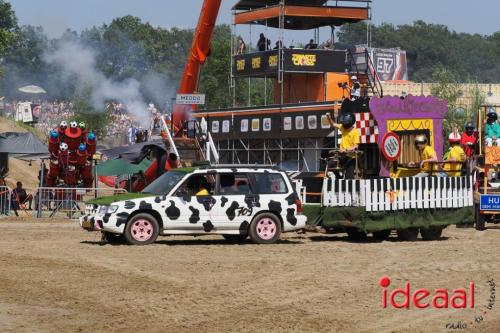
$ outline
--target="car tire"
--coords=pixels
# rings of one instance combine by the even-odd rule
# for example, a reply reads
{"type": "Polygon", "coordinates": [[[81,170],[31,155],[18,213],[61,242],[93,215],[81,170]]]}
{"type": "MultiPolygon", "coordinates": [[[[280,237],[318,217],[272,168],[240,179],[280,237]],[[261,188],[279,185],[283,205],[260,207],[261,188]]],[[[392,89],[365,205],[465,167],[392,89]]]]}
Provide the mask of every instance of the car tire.
{"type": "Polygon", "coordinates": [[[116,234],[104,231],[101,232],[102,236],[102,241],[103,241],[110,244],[119,244],[123,243],[124,239],[123,235],[121,234],[116,234]]]}
{"type": "Polygon", "coordinates": [[[223,236],[225,240],[231,243],[243,243],[248,237],[247,233],[242,235],[226,234],[221,235],[223,236]]]}
{"type": "Polygon", "coordinates": [[[390,236],[392,230],[390,229],[386,229],[388,230],[382,230],[373,232],[372,234],[373,238],[377,241],[383,241],[387,240],[390,236]]]}
{"type": "Polygon", "coordinates": [[[124,236],[127,242],[132,245],[147,245],[153,243],[157,239],[159,232],[159,225],[157,221],[154,217],[149,214],[145,213],[141,213],[132,217],[127,223],[125,229],[124,236]]]}
{"type": "Polygon", "coordinates": [[[420,228],[420,233],[422,237],[423,240],[430,241],[437,240],[441,238],[443,227],[430,227],[428,228],[420,228]]]}
{"type": "Polygon", "coordinates": [[[485,224],[486,220],[486,217],[482,214],[480,213],[480,209],[479,205],[476,204],[474,207],[474,213],[475,227],[477,231],[482,231],[486,230],[485,224]]]}
{"type": "Polygon", "coordinates": [[[347,228],[346,231],[349,240],[355,242],[359,242],[366,241],[367,239],[367,235],[365,232],[353,227],[349,227],[351,228],[347,228]]]}
{"type": "Polygon", "coordinates": [[[249,230],[249,234],[252,241],[257,244],[270,244],[274,243],[280,239],[281,231],[281,224],[278,218],[274,214],[266,213],[261,213],[256,216],[253,220],[250,226],[249,230]]]}
{"type": "Polygon", "coordinates": [[[419,229],[417,228],[408,228],[406,229],[398,229],[397,232],[398,238],[403,241],[416,241],[418,237],[419,229]]]}

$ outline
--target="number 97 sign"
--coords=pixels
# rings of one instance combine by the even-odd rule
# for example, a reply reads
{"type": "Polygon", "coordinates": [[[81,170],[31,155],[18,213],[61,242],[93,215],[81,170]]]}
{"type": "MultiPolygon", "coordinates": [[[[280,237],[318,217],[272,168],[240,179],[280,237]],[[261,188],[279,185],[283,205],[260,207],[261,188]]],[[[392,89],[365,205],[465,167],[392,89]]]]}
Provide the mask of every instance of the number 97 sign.
{"type": "Polygon", "coordinates": [[[389,161],[394,161],[398,159],[401,153],[401,141],[399,137],[396,133],[392,132],[386,133],[382,140],[382,146],[381,148],[383,156],[389,161]]]}

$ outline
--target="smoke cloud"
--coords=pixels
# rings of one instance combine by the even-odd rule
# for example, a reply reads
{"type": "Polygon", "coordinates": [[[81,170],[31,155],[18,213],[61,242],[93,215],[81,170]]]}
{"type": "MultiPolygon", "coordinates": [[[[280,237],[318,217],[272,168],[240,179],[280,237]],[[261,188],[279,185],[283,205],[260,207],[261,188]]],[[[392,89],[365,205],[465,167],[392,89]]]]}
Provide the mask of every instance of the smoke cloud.
{"type": "Polygon", "coordinates": [[[147,104],[141,93],[141,83],[135,79],[128,79],[118,82],[112,80],[108,78],[98,69],[96,64],[97,54],[95,50],[77,41],[61,41],[56,48],[44,54],[44,60],[49,64],[56,66],[62,70],[63,81],[77,79],[77,89],[83,92],[83,89],[90,90],[90,102],[96,110],[102,110],[106,101],[113,100],[117,100],[123,102],[129,112],[136,117],[139,123],[143,126],[148,126],[150,121],[147,109],[147,104]]]}

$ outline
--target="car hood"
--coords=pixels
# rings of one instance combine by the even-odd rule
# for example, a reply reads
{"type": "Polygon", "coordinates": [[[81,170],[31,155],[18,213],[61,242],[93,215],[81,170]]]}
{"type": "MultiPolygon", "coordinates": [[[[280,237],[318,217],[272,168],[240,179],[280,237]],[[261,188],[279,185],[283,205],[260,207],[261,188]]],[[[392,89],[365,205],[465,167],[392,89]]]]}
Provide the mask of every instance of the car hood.
{"type": "Polygon", "coordinates": [[[92,199],[86,202],[86,204],[101,205],[109,205],[115,202],[127,200],[140,199],[138,198],[154,197],[155,195],[148,193],[124,193],[126,194],[122,194],[116,195],[103,197],[92,199]]]}

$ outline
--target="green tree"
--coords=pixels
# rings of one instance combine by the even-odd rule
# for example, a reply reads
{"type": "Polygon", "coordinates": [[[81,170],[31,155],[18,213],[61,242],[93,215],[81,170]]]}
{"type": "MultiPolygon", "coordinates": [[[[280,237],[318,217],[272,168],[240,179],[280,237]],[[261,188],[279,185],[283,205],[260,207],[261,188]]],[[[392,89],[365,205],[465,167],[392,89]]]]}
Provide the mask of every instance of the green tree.
{"type": "Polygon", "coordinates": [[[440,68],[433,75],[432,81],[434,83],[431,89],[431,95],[441,98],[447,101],[447,112],[443,124],[443,137],[447,138],[449,134],[453,132],[456,128],[460,133],[464,128],[465,124],[470,121],[474,121],[475,115],[481,104],[484,104],[485,98],[476,84],[468,94],[468,95],[472,96],[472,102],[470,106],[466,108],[462,107],[459,102],[460,97],[464,95],[455,75],[446,69],[440,68]]]}
{"type": "MultiPolygon", "coordinates": [[[[15,32],[18,28],[17,19],[10,3],[3,0],[0,0],[0,58],[2,58],[7,48],[11,45],[14,40],[15,36],[15,32]]],[[[0,74],[2,74],[2,69],[0,66],[0,74]]],[[[4,61],[0,60],[0,64],[4,61]]]]}
{"type": "Polygon", "coordinates": [[[2,86],[4,93],[11,97],[19,97],[20,93],[16,90],[21,86],[31,84],[44,86],[49,69],[44,62],[42,58],[44,53],[47,49],[49,44],[49,40],[41,27],[27,26],[23,26],[15,31],[15,37],[12,42],[6,50],[4,55],[5,71],[2,86]]]}
{"type": "MultiPolygon", "coordinates": [[[[500,64],[498,60],[500,53],[500,31],[488,37],[477,34],[458,33],[450,30],[445,26],[437,24],[429,24],[422,21],[416,21],[412,24],[407,24],[396,26],[386,23],[372,26],[372,46],[383,48],[400,48],[407,51],[411,58],[408,64],[408,69],[410,80],[418,82],[429,82],[434,72],[440,68],[444,68],[455,74],[459,82],[498,82],[500,78],[500,64]]],[[[366,23],[360,23],[344,25],[339,29],[338,36],[340,42],[356,45],[366,44],[366,23]]]]}

